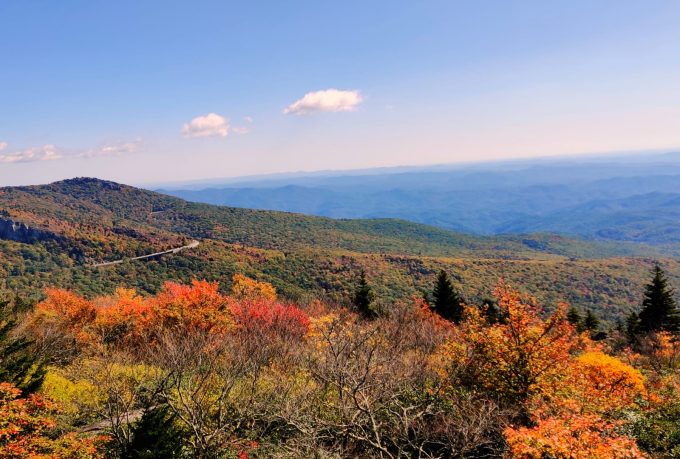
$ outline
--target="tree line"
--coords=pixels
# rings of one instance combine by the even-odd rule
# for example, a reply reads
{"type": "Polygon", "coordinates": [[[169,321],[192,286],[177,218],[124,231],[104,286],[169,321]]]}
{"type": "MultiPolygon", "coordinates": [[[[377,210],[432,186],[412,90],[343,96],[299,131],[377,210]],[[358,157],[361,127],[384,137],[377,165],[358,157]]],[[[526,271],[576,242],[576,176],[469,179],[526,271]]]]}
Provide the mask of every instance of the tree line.
{"type": "MultiPolygon", "coordinates": [[[[654,266],[651,279],[645,287],[643,300],[639,312],[631,312],[624,323],[619,319],[615,329],[626,334],[629,344],[634,344],[642,337],[651,333],[666,332],[676,335],[680,333],[680,310],[675,299],[675,292],[668,282],[667,276],[658,264],[654,266]]],[[[430,306],[431,310],[446,320],[459,324],[464,317],[465,301],[459,290],[455,287],[448,272],[442,269],[438,274],[431,292],[424,295],[424,299],[430,306]]],[[[567,312],[567,319],[575,328],[578,333],[588,332],[593,340],[607,339],[608,333],[601,329],[601,319],[590,309],[586,309],[585,314],[572,306],[567,312]]],[[[374,306],[375,297],[364,270],[361,270],[357,280],[352,298],[352,302],[358,313],[365,318],[374,318],[380,313],[374,306]]],[[[482,301],[481,310],[491,322],[500,320],[497,307],[491,299],[482,301]]]]}

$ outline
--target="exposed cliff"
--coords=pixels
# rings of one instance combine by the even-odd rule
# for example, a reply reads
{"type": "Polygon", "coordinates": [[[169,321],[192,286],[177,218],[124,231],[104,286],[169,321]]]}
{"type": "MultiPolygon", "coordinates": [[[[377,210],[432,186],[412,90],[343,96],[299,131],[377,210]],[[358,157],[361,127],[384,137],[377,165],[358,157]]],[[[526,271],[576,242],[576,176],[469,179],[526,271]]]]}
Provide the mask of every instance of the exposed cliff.
{"type": "Polygon", "coordinates": [[[10,219],[0,218],[0,239],[4,240],[8,240],[25,243],[34,243],[38,241],[43,241],[58,238],[55,234],[48,231],[30,227],[24,223],[14,221],[10,219]]]}

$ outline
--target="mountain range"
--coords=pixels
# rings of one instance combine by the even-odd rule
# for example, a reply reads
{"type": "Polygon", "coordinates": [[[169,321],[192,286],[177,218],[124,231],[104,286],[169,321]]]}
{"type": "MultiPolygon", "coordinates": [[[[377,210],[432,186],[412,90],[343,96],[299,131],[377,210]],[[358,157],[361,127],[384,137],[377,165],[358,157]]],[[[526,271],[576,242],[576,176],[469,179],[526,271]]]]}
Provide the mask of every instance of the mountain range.
{"type": "Polygon", "coordinates": [[[337,218],[397,218],[467,233],[490,235],[547,232],[576,236],[593,240],[625,241],[656,245],[667,253],[677,254],[680,241],[680,154],[661,154],[529,160],[454,166],[368,170],[351,173],[335,173],[246,179],[238,181],[160,187],[158,191],[192,201],[248,208],[288,211],[337,218]]]}
{"type": "Polygon", "coordinates": [[[245,209],[196,203],[139,188],[91,178],[79,178],[38,186],[0,188],[0,291],[13,292],[39,298],[45,287],[67,287],[88,296],[110,293],[121,286],[155,294],[166,280],[188,282],[195,278],[217,281],[227,289],[235,272],[272,283],[283,297],[306,302],[317,298],[340,303],[348,302],[359,272],[364,269],[381,305],[404,301],[430,293],[437,273],[446,269],[468,301],[478,302],[488,297],[501,278],[553,307],[562,300],[581,308],[597,310],[604,320],[615,320],[638,306],[652,265],[659,261],[676,285],[680,277],[680,262],[657,247],[630,243],[588,240],[551,234],[531,234],[492,236],[471,235],[397,219],[335,219],[283,212],[245,209]],[[137,260],[133,258],[160,252],[165,254],[137,260]],[[120,261],[112,265],[96,266],[110,261],[120,261]]]}

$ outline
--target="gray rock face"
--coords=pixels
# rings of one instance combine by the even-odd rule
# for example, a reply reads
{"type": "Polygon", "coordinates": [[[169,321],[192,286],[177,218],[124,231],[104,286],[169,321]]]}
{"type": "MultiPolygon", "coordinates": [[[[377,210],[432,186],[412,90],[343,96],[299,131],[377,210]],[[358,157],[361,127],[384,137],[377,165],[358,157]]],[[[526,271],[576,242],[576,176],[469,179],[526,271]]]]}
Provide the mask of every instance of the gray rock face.
{"type": "Polygon", "coordinates": [[[50,239],[56,239],[56,235],[48,231],[32,228],[23,223],[14,221],[10,219],[0,218],[0,239],[4,240],[8,240],[25,243],[33,243],[50,239]]]}

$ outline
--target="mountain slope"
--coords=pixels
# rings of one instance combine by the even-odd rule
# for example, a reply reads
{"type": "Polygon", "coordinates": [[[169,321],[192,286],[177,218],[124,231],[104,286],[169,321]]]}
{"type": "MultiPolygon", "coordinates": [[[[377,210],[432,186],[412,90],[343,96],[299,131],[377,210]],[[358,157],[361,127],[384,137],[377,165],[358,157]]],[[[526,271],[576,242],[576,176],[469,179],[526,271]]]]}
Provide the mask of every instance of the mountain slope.
{"type": "MultiPolygon", "coordinates": [[[[45,286],[68,286],[89,295],[111,291],[121,285],[155,293],[164,280],[190,281],[194,277],[220,281],[226,289],[233,273],[240,272],[272,282],[284,295],[299,299],[321,296],[331,301],[346,301],[358,271],[366,268],[382,303],[408,299],[429,289],[438,269],[450,270],[466,296],[472,300],[486,297],[501,276],[552,304],[563,299],[584,307],[599,308],[605,317],[617,317],[635,305],[656,251],[642,247],[588,242],[552,235],[493,237],[471,236],[398,220],[337,220],[286,213],[222,207],[191,203],[169,196],[97,179],[74,179],[48,185],[0,189],[0,218],[9,228],[23,225],[41,236],[27,239],[5,237],[0,243],[0,268],[6,290],[34,293],[45,286]],[[194,238],[201,241],[200,246],[178,253],[143,261],[129,262],[103,268],[91,267],[95,263],[143,255],[185,245],[194,238]],[[642,255],[646,258],[620,258],[621,256],[642,255]]],[[[677,260],[662,260],[672,277],[680,274],[677,260]]]]}
{"type": "Polygon", "coordinates": [[[199,204],[136,188],[109,182],[86,178],[67,180],[43,186],[0,188],[0,209],[8,209],[22,221],[48,229],[55,225],[71,224],[86,231],[89,226],[116,232],[143,230],[157,235],[164,234],[218,240],[229,243],[238,243],[265,249],[289,250],[310,247],[368,252],[427,255],[468,255],[504,258],[532,257],[553,255],[594,257],[601,256],[655,254],[653,250],[630,245],[616,245],[586,242],[554,235],[510,236],[492,238],[468,235],[421,224],[394,219],[339,220],[275,211],[264,211],[199,204]]]}

